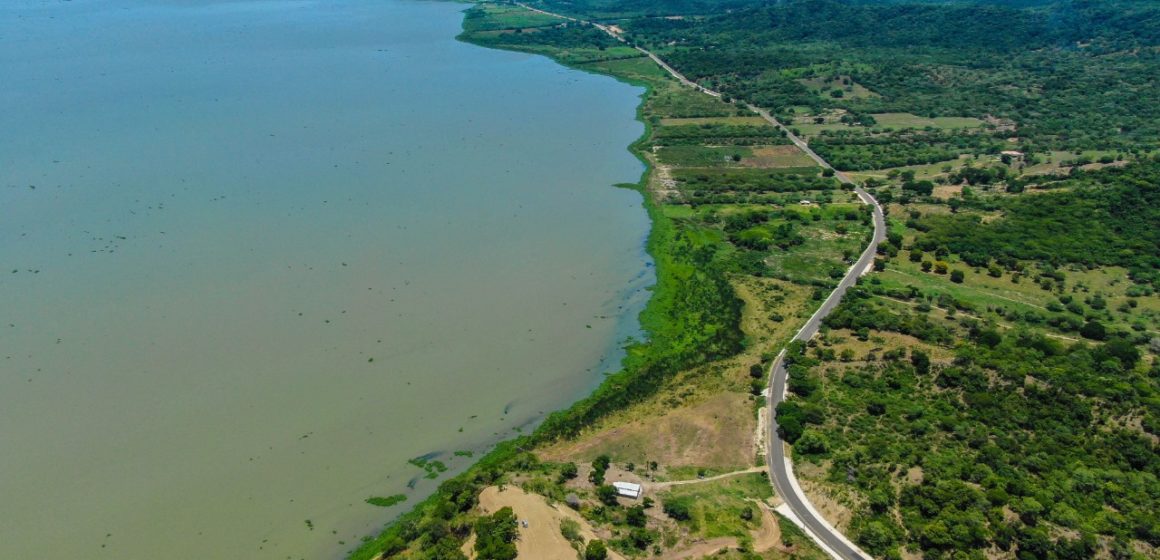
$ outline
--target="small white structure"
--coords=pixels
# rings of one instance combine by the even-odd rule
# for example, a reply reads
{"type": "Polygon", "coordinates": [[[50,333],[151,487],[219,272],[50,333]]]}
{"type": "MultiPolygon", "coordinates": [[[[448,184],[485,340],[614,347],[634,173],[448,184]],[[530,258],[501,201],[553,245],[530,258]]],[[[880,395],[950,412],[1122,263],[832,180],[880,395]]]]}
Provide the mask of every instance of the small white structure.
{"type": "Polygon", "coordinates": [[[618,495],[624,497],[635,499],[640,497],[641,491],[641,485],[639,484],[627,482],[622,482],[618,481],[613,483],[613,486],[616,490],[618,495]]]}
{"type": "Polygon", "coordinates": [[[811,203],[811,201],[809,200],[802,200],[798,203],[801,205],[805,206],[809,206],[811,203]]]}

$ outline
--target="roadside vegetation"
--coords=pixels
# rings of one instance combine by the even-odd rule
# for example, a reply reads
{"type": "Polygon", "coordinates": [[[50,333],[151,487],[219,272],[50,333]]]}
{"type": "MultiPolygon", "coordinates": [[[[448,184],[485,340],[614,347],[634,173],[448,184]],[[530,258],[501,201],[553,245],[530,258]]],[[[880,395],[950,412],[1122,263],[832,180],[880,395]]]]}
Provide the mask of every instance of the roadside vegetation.
{"type": "Polygon", "coordinates": [[[548,417],[533,432],[502,444],[354,552],[352,558],[515,558],[521,520],[558,525],[560,542],[579,558],[825,558],[803,533],[770,509],[778,503],[765,478],[759,429],[768,366],[859,255],[872,231],[869,213],[852,192],[739,102],[764,106],[807,138],[812,148],[875,195],[887,211],[889,234],[874,265],[811,341],[788,346],[790,398],[775,413],[806,493],[828,519],[867,551],[880,558],[1154,558],[1160,551],[1160,296],[1160,160],[1153,153],[1160,136],[1155,77],[1160,70],[1160,7],[1151,2],[959,2],[795,0],[779,2],[544,0],[531,5],[614,24],[625,43],[592,26],[561,20],[510,4],[478,3],[466,11],[463,40],[486,46],[546,55],[562,63],[646,87],[639,113],[647,132],[631,149],[650,166],[638,185],[654,225],[647,246],[657,265],[657,284],[641,320],[648,339],[631,343],[623,367],[586,399],[548,417]],[[680,85],[632,45],[645,45],[692,79],[726,94],[719,100],[680,85]],[[617,498],[614,481],[641,483],[642,499],[617,498]]]}

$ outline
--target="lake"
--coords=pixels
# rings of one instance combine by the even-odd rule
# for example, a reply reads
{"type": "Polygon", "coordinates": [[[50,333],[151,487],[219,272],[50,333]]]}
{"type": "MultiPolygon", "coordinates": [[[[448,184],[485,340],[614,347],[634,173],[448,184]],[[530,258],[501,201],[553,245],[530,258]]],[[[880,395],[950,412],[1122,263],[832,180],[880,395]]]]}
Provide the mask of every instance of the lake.
{"type": "Polygon", "coordinates": [[[0,558],[338,558],[472,460],[455,451],[478,453],[591,391],[617,362],[654,277],[643,245],[649,224],[638,193],[611,185],[637,181],[644,167],[625,149],[644,129],[633,117],[642,89],[558,66],[545,58],[485,49],[457,42],[463,4],[411,1],[7,0],[0,10],[0,410],[0,558]],[[408,459],[431,456],[450,468],[431,480],[408,459]],[[409,500],[388,510],[367,504],[365,498],[401,493],[409,500]]]}

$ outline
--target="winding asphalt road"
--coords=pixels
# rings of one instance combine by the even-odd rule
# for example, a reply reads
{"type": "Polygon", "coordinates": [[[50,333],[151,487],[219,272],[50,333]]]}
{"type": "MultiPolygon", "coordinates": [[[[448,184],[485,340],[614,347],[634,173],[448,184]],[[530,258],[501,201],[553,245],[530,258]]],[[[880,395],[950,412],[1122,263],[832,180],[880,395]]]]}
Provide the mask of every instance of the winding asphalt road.
{"type": "MultiPolygon", "coordinates": [[[[797,523],[830,555],[840,560],[866,560],[872,558],[847,539],[817,512],[801,490],[793,473],[792,461],[786,453],[785,443],[778,434],[775,414],[770,414],[767,459],[771,481],[778,495],[782,498],[797,523]]],[[[807,341],[817,333],[822,322],[840,302],[846,291],[871,267],[879,244],[886,238],[886,224],[881,206],[869,193],[855,184],[853,189],[861,201],[872,208],[873,234],[872,239],[857,261],[851,266],[838,285],[792,339],[807,341]]],[[[843,183],[854,184],[846,174],[836,170],[809,147],[807,143],[764,109],[746,103],[749,109],[786,133],[789,140],[823,168],[834,170],[834,176],[843,183]]],[[[771,412],[785,399],[788,373],[785,366],[783,349],[771,367],[770,400],[771,412]]],[[[637,45],[636,49],[650,58],[681,83],[714,97],[721,97],[720,93],[688,79],[655,54],[637,45]]],[[[516,3],[527,10],[571,21],[593,25],[621,42],[628,42],[610,27],[534,8],[521,3],[516,3]]]]}
{"type": "MultiPolygon", "coordinates": [[[[770,413],[767,458],[771,480],[778,495],[783,499],[800,526],[832,556],[841,560],[862,560],[872,558],[847,539],[819,514],[805,496],[793,475],[792,461],[786,453],[785,444],[778,432],[775,414],[770,413]]],[[[840,302],[847,289],[855,284],[860,276],[871,268],[879,244],[886,238],[886,225],[882,208],[873,196],[860,187],[855,185],[854,191],[862,202],[872,208],[873,233],[871,241],[855,263],[849,269],[838,285],[792,339],[807,341],[817,333],[822,322],[840,302]]],[[[771,367],[770,400],[771,411],[775,411],[778,404],[785,400],[788,374],[785,364],[784,349],[777,357],[771,367]]],[[[766,111],[748,104],[750,109],[784,131],[793,143],[822,167],[834,169],[801,139],[766,111]]],[[[854,183],[845,173],[835,170],[835,177],[843,183],[854,183]]]]}

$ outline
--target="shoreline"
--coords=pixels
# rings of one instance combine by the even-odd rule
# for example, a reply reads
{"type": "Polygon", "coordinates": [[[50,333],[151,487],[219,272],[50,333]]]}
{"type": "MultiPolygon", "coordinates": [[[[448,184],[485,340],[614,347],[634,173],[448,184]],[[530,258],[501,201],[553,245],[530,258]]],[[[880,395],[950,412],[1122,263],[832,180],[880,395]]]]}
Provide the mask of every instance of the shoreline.
{"type": "Polygon", "coordinates": [[[650,225],[640,248],[647,259],[642,275],[652,281],[639,287],[632,285],[625,286],[618,299],[627,305],[638,291],[650,292],[632,317],[630,309],[616,319],[620,323],[634,317],[641,340],[625,339],[618,332],[616,344],[620,360],[611,355],[594,365],[604,378],[568,406],[552,412],[537,415],[520,424],[518,429],[532,427],[530,433],[514,436],[500,435],[480,444],[476,460],[458,473],[440,482],[436,490],[421,500],[413,503],[403,502],[399,504],[410,507],[386,522],[378,534],[365,538],[359,547],[343,556],[349,560],[372,560],[384,557],[389,542],[401,528],[413,522],[445,492],[445,485],[473,476],[475,472],[509,459],[519,453],[529,439],[535,438],[545,421],[554,415],[565,413],[584,401],[597,395],[600,389],[609,384],[613,375],[624,370],[632,352],[628,344],[639,345],[651,339],[651,334],[645,324],[645,318],[660,293],[658,289],[661,264],[657,261],[660,248],[658,225],[668,221],[648,191],[648,182],[655,168],[643,152],[642,143],[652,135],[652,125],[644,116],[644,104],[654,90],[648,82],[572,65],[546,54],[499,48],[474,42],[467,38],[468,31],[462,27],[466,21],[467,13],[476,3],[459,1],[469,7],[462,10],[461,31],[454,40],[477,47],[542,56],[567,69],[608,77],[625,84],[642,88],[635,110],[635,119],[643,125],[642,135],[624,148],[643,165],[641,174],[635,183],[615,183],[608,187],[633,190],[641,196],[641,201],[650,225]]]}

